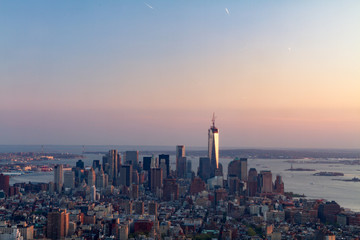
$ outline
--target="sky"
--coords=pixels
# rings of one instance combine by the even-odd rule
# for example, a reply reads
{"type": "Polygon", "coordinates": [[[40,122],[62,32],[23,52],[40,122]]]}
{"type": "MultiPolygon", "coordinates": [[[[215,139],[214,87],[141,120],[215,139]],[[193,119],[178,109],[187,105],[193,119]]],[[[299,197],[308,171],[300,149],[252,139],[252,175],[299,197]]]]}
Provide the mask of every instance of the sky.
{"type": "Polygon", "coordinates": [[[0,0],[0,144],[169,145],[207,146],[207,133],[214,111],[220,134],[220,147],[329,148],[360,148],[360,0],[292,1],[285,0],[273,1],[245,0],[241,1],[183,0],[150,0],[146,1],[128,0],[77,0],[48,1],[0,0]]]}

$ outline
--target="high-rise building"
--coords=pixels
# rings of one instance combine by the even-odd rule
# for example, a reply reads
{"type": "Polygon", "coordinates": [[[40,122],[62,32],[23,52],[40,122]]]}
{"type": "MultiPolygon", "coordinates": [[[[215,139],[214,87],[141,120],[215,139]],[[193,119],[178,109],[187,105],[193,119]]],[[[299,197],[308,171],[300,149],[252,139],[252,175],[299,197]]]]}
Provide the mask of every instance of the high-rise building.
{"type": "Polygon", "coordinates": [[[176,146],[176,173],[179,177],[178,172],[179,174],[179,160],[185,157],[185,146],[183,145],[180,145],[176,146]]]}
{"type": "Polygon", "coordinates": [[[271,171],[266,170],[262,170],[258,176],[259,180],[258,183],[259,183],[258,187],[259,187],[261,193],[272,193],[273,189],[272,179],[272,175],[271,171]]]}
{"type": "Polygon", "coordinates": [[[93,202],[97,200],[96,196],[97,196],[96,188],[95,185],[92,185],[90,189],[90,201],[91,201],[93,202]]]}
{"type": "Polygon", "coordinates": [[[52,210],[54,211],[48,213],[47,220],[47,238],[59,240],[57,239],[63,239],[67,236],[69,224],[69,213],[66,213],[66,210],[62,210],[58,209],[56,210],[52,210]]]}
{"type": "Polygon", "coordinates": [[[99,169],[99,171],[101,167],[100,160],[93,160],[93,166],[91,166],[95,169],[93,170],[99,169]]]}
{"type": "Polygon", "coordinates": [[[170,156],[167,154],[160,154],[159,157],[159,167],[163,168],[163,172],[164,178],[167,178],[169,176],[170,172],[170,156]]]}
{"type": "Polygon", "coordinates": [[[170,177],[164,180],[163,196],[163,200],[165,201],[169,201],[178,200],[179,196],[179,186],[177,182],[176,183],[176,179],[170,176],[170,177]]]}
{"type": "Polygon", "coordinates": [[[120,178],[119,176],[120,182],[119,180],[120,185],[127,186],[125,187],[130,187],[132,183],[132,165],[131,165],[125,164],[127,165],[122,165],[120,168],[120,178]]]}
{"type": "Polygon", "coordinates": [[[177,174],[178,178],[185,178],[186,176],[186,169],[187,169],[186,165],[187,161],[186,157],[179,157],[178,159],[178,163],[177,174]]]}
{"type": "Polygon", "coordinates": [[[187,160],[186,165],[186,173],[188,178],[191,178],[192,170],[192,161],[191,160],[187,160]]]}
{"type": "Polygon", "coordinates": [[[163,173],[161,168],[151,168],[150,173],[150,190],[154,193],[156,193],[157,189],[162,189],[163,183],[163,176],[162,178],[163,173]]]}
{"type": "Polygon", "coordinates": [[[95,182],[96,188],[101,189],[106,188],[107,184],[107,182],[105,180],[105,174],[103,170],[103,169],[99,168],[101,169],[97,172],[95,182]]]}
{"type": "Polygon", "coordinates": [[[218,171],[217,171],[219,163],[219,132],[218,128],[215,127],[215,115],[213,115],[212,124],[208,131],[208,156],[210,159],[211,173],[211,177],[214,177],[216,174],[219,175],[218,171]]]}
{"type": "Polygon", "coordinates": [[[279,174],[278,176],[277,174],[274,186],[274,192],[281,194],[284,194],[284,181],[283,183],[282,178],[279,174]]]}
{"type": "Polygon", "coordinates": [[[134,170],[139,170],[139,151],[126,151],[125,155],[126,163],[126,164],[130,164],[132,165],[134,170]]]}
{"type": "Polygon", "coordinates": [[[250,168],[248,176],[247,188],[248,196],[252,197],[255,196],[258,191],[258,177],[257,170],[254,168],[250,168]]]}
{"type": "Polygon", "coordinates": [[[116,185],[117,185],[117,178],[119,173],[119,169],[121,164],[121,159],[120,154],[116,151],[118,150],[109,150],[109,152],[103,158],[103,164],[104,172],[108,174],[109,180],[109,184],[116,185]]]}
{"type": "Polygon", "coordinates": [[[75,187],[75,172],[73,171],[64,171],[64,187],[67,188],[74,189],[75,187]]]}
{"type": "Polygon", "coordinates": [[[206,157],[201,157],[199,160],[198,175],[202,180],[206,182],[210,177],[211,174],[210,169],[210,158],[206,157]]]}
{"type": "Polygon", "coordinates": [[[95,185],[96,183],[96,177],[95,172],[93,168],[90,168],[87,173],[87,183],[89,187],[90,185],[90,187],[95,185]]]}
{"type": "Polygon", "coordinates": [[[76,167],[82,169],[84,169],[84,163],[80,158],[76,163],[76,167]]]}
{"type": "Polygon", "coordinates": [[[9,176],[7,175],[0,174],[0,190],[3,190],[6,195],[9,195],[9,176]]]}
{"type": "Polygon", "coordinates": [[[143,170],[148,171],[150,171],[151,165],[152,157],[148,156],[144,156],[143,159],[143,170]]]}
{"type": "Polygon", "coordinates": [[[63,181],[63,165],[59,164],[61,165],[55,165],[54,170],[54,177],[55,191],[59,193],[62,191],[63,181]]]}
{"type": "Polygon", "coordinates": [[[247,181],[247,158],[241,158],[239,159],[237,158],[235,159],[229,163],[228,168],[228,177],[236,177],[240,180],[243,181],[247,181]]]}

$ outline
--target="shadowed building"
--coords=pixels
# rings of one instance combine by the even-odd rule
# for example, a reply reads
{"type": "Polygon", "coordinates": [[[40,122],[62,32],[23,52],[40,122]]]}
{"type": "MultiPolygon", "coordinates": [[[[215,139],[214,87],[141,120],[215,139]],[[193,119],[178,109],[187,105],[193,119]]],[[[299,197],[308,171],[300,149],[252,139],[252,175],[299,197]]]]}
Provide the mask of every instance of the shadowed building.
{"type": "Polygon", "coordinates": [[[154,193],[156,193],[157,189],[162,189],[163,183],[163,179],[162,175],[163,173],[161,168],[151,168],[150,173],[150,190],[154,193]]]}
{"type": "Polygon", "coordinates": [[[248,180],[247,185],[248,196],[252,197],[256,195],[258,191],[258,177],[257,170],[254,168],[250,168],[248,176],[248,180]]]}
{"type": "Polygon", "coordinates": [[[210,172],[211,174],[210,167],[210,158],[206,157],[201,157],[199,160],[198,175],[202,180],[207,181],[210,177],[210,172]]]}
{"type": "Polygon", "coordinates": [[[109,152],[103,158],[103,165],[104,171],[108,176],[108,178],[109,184],[116,185],[118,173],[119,173],[119,169],[121,164],[121,159],[120,154],[118,154],[117,150],[109,150],[109,152]]]}
{"type": "Polygon", "coordinates": [[[69,188],[74,189],[75,187],[75,172],[73,171],[64,171],[64,186],[65,188],[69,188]]]}
{"type": "Polygon", "coordinates": [[[262,170],[258,176],[258,186],[261,194],[262,193],[271,193],[273,192],[272,175],[271,171],[266,170],[262,170]]]}
{"type": "Polygon", "coordinates": [[[179,160],[183,158],[185,158],[185,146],[183,145],[180,145],[176,146],[176,171],[178,177],[179,175],[179,160]]]}
{"type": "Polygon", "coordinates": [[[54,239],[63,239],[67,236],[68,232],[69,222],[69,213],[66,213],[66,210],[62,210],[58,209],[48,213],[47,220],[47,238],[54,239]]]}
{"type": "Polygon", "coordinates": [[[282,178],[279,174],[278,176],[277,174],[274,186],[274,192],[281,194],[284,194],[284,181],[283,183],[282,178]]]}
{"type": "Polygon", "coordinates": [[[199,177],[195,177],[192,181],[191,185],[190,186],[190,194],[193,195],[201,192],[205,190],[206,188],[205,182],[200,178],[199,177]]]}
{"type": "Polygon", "coordinates": [[[132,165],[122,165],[120,168],[120,177],[119,175],[120,182],[119,180],[120,185],[127,186],[125,187],[130,187],[132,183],[132,165]]]}
{"type": "Polygon", "coordinates": [[[159,157],[159,168],[160,166],[163,170],[163,177],[166,178],[169,176],[170,172],[170,156],[167,154],[160,154],[159,157]]]}
{"type": "Polygon", "coordinates": [[[6,195],[9,195],[9,176],[7,175],[0,174],[0,190],[3,190],[6,195]]]}
{"type": "Polygon", "coordinates": [[[236,177],[240,180],[243,181],[247,181],[247,158],[241,158],[239,159],[237,158],[235,159],[229,163],[228,168],[228,176],[232,177],[236,177]]]}
{"type": "Polygon", "coordinates": [[[143,159],[143,170],[148,171],[150,171],[151,165],[152,157],[148,156],[144,156],[143,159]]]}
{"type": "Polygon", "coordinates": [[[63,165],[59,164],[61,165],[55,165],[54,170],[54,177],[55,191],[59,193],[62,191],[63,181],[63,165]]]}
{"type": "Polygon", "coordinates": [[[164,180],[163,197],[163,198],[165,201],[169,201],[178,200],[179,196],[179,187],[175,179],[174,178],[170,176],[170,177],[164,180]]]}
{"type": "Polygon", "coordinates": [[[125,155],[126,157],[126,164],[130,164],[132,165],[134,170],[139,170],[139,151],[126,151],[125,155]]]}

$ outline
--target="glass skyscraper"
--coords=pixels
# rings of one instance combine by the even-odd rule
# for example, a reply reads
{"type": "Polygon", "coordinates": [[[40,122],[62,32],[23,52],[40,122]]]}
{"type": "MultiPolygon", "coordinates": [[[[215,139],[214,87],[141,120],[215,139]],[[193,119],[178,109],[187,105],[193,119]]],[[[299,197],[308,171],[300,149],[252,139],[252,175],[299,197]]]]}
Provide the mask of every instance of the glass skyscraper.
{"type": "Polygon", "coordinates": [[[211,170],[212,176],[215,176],[216,169],[217,171],[219,167],[219,132],[218,128],[215,127],[215,115],[213,115],[212,124],[212,125],[208,131],[208,155],[210,159],[211,170]]]}

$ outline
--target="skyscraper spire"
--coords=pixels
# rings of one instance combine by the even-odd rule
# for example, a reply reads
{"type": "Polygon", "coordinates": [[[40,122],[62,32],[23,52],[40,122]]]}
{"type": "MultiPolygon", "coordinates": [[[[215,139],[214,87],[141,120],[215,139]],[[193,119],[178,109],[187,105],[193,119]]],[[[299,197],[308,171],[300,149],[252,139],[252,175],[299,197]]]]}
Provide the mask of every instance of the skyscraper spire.
{"type": "Polygon", "coordinates": [[[215,112],[213,112],[212,123],[212,127],[215,128],[215,121],[216,117],[215,116],[215,112]]]}

